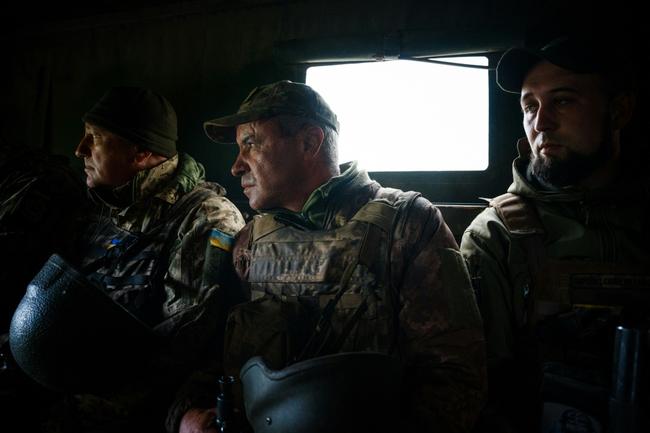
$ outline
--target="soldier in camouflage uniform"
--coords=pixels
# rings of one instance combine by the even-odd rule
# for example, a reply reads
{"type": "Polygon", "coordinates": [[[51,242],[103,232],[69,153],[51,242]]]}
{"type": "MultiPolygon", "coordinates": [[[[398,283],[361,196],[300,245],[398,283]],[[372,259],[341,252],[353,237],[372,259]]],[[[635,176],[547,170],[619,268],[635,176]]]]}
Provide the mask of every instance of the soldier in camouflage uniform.
{"type": "MultiPolygon", "coordinates": [[[[612,336],[615,318],[607,306],[576,307],[570,304],[600,304],[595,298],[585,298],[586,294],[603,292],[604,286],[577,283],[589,275],[592,281],[624,281],[627,289],[636,290],[633,281],[646,281],[649,263],[647,219],[649,192],[646,174],[635,170],[623,158],[640,156],[621,143],[621,131],[631,117],[634,97],[628,89],[629,81],[621,82],[615,75],[624,71],[624,64],[609,59],[616,51],[606,50],[592,42],[569,37],[557,39],[540,50],[514,48],[505,53],[498,64],[497,81],[504,91],[519,94],[526,137],[518,142],[519,157],[513,163],[513,182],[507,193],[491,200],[490,206],[473,221],[462,237],[461,250],[467,261],[476,289],[486,331],[490,393],[485,431],[538,431],[542,407],[540,392],[545,401],[559,402],[581,410],[584,424],[593,423],[585,414],[601,419],[606,414],[612,352],[612,336]]],[[[613,294],[623,294],[621,285],[613,294]]]]}
{"type": "MultiPolygon", "coordinates": [[[[238,177],[253,209],[262,211],[237,236],[233,259],[238,276],[251,293],[252,301],[234,308],[229,315],[224,357],[225,371],[236,376],[247,358],[261,354],[273,368],[281,368],[295,362],[337,352],[376,351],[399,358],[406,373],[400,431],[469,432],[482,405],[485,388],[483,333],[467,272],[452,235],[437,208],[419,194],[381,187],[354,163],[337,166],[337,119],[322,97],[307,85],[282,81],[254,89],[234,115],[205,122],[206,134],[217,143],[239,143],[239,153],[231,172],[238,177]]],[[[216,431],[210,428],[211,410],[192,409],[185,414],[180,432],[216,431]]]]}
{"type": "Polygon", "coordinates": [[[104,431],[163,431],[166,412],[179,385],[191,371],[216,358],[220,347],[219,317],[223,317],[231,296],[227,292],[233,282],[230,256],[234,236],[244,224],[241,214],[225,196],[225,191],[220,185],[205,181],[203,166],[188,155],[176,151],[177,121],[173,107],[164,97],[147,89],[132,87],[116,87],[111,89],[84,115],[85,133],[75,151],[76,156],[83,159],[89,193],[98,206],[96,221],[87,228],[81,247],[86,253],[79,268],[114,300],[151,328],[163,340],[163,345],[138,383],[119,384],[106,395],[77,395],[67,400],[67,414],[73,413],[72,419],[53,420],[49,429],[67,431],[100,429],[104,431]]]}

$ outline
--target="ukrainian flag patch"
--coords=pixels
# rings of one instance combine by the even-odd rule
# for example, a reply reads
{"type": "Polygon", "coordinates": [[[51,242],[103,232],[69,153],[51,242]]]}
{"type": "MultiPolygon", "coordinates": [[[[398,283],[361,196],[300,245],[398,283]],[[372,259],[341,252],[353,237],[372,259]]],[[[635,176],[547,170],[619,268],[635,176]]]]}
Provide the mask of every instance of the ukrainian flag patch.
{"type": "Polygon", "coordinates": [[[122,239],[116,238],[111,239],[106,243],[104,245],[105,249],[108,250],[118,245],[122,242],[122,239]]]}
{"type": "Polygon", "coordinates": [[[216,229],[212,229],[210,236],[210,245],[228,252],[232,250],[234,243],[234,237],[227,234],[216,229]]]}

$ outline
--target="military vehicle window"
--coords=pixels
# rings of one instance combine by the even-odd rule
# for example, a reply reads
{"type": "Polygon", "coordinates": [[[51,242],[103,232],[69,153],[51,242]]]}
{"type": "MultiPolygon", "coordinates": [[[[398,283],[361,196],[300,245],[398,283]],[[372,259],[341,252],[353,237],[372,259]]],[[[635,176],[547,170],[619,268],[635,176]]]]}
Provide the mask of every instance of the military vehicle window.
{"type": "Polygon", "coordinates": [[[340,120],[339,161],[357,160],[363,168],[373,172],[408,171],[482,171],[488,168],[489,130],[489,104],[488,58],[482,56],[460,57],[344,64],[308,67],[305,81],[325,97],[340,120]]]}

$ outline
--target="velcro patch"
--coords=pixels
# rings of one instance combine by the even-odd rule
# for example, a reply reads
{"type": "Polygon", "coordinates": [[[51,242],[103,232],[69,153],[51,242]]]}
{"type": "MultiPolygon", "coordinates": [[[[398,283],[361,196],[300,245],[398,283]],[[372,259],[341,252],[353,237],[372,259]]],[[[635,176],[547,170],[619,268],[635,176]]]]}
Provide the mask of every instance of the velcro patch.
{"type": "Polygon", "coordinates": [[[210,237],[210,245],[228,252],[232,250],[234,243],[234,237],[227,234],[216,229],[212,229],[210,237]]]}
{"type": "Polygon", "coordinates": [[[122,239],[116,238],[112,238],[114,239],[110,239],[107,243],[104,244],[104,248],[107,250],[113,248],[118,245],[122,242],[122,239]]]}

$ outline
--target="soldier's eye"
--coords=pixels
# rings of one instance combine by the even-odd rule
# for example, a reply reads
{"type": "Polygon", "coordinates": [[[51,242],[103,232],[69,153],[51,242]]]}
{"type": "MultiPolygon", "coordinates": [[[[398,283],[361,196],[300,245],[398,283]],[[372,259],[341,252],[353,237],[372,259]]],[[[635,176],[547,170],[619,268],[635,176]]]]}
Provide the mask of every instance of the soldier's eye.
{"type": "Polygon", "coordinates": [[[244,148],[249,148],[254,144],[253,139],[251,136],[245,136],[241,141],[241,147],[244,148]]]}
{"type": "Polygon", "coordinates": [[[527,104],[522,107],[522,111],[527,114],[534,113],[537,109],[537,105],[535,104],[527,104]]]}

